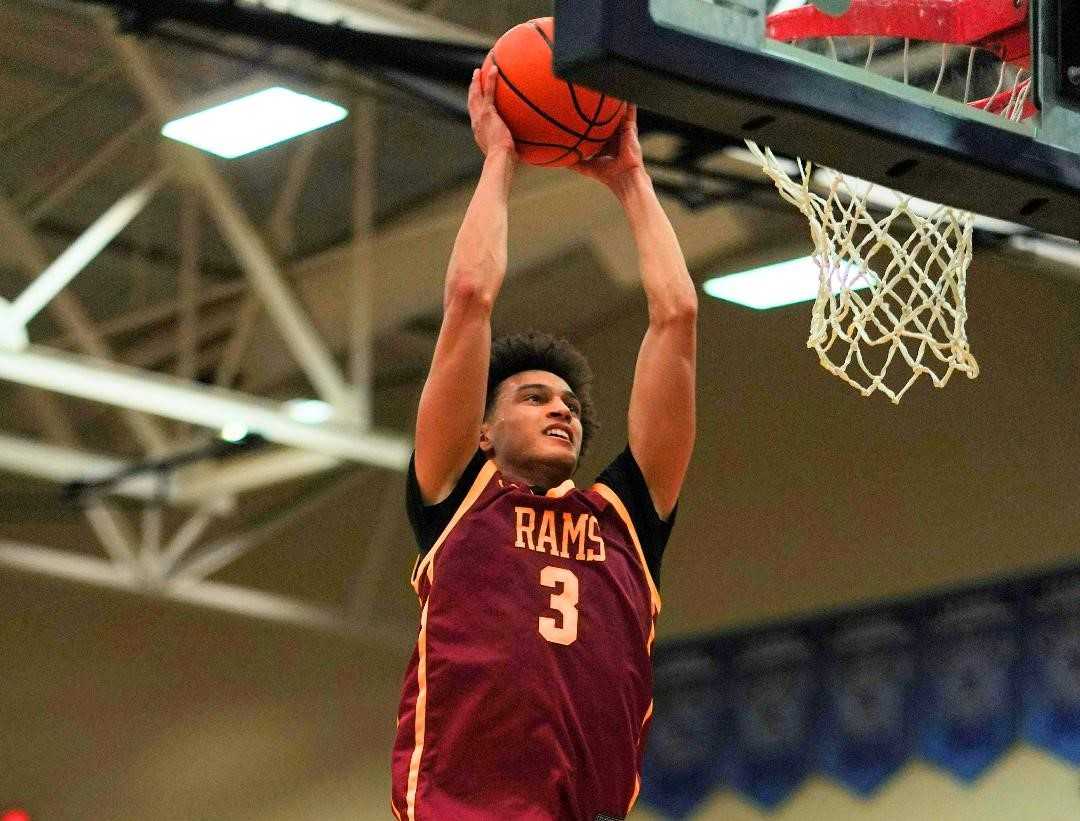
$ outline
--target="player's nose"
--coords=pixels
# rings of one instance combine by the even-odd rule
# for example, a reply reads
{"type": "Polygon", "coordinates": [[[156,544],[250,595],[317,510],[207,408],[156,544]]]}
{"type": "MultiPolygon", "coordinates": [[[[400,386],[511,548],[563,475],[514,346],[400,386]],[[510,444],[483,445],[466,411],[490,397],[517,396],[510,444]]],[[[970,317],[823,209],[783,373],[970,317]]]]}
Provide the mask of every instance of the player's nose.
{"type": "Polygon", "coordinates": [[[572,413],[568,405],[561,399],[555,399],[550,408],[549,407],[548,416],[555,417],[569,421],[572,417],[572,413]]]}

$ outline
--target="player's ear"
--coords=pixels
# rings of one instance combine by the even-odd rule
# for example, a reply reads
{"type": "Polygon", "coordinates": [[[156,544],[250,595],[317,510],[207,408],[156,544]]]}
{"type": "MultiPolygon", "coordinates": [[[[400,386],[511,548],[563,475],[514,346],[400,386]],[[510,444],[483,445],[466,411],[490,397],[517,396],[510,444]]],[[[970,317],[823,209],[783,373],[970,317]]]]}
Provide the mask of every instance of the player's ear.
{"type": "Polygon", "coordinates": [[[485,420],[481,425],[480,429],[479,448],[484,454],[490,458],[494,455],[494,446],[490,436],[490,423],[485,420]]]}

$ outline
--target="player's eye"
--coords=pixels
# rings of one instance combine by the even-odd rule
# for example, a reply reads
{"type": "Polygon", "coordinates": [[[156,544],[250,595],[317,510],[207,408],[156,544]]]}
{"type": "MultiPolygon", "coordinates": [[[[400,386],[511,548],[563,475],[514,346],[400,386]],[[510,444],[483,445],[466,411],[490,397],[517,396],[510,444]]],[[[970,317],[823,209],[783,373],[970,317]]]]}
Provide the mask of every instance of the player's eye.
{"type": "Polygon", "coordinates": [[[580,416],[581,412],[581,408],[580,403],[572,400],[567,403],[570,411],[574,416],[580,416]]]}

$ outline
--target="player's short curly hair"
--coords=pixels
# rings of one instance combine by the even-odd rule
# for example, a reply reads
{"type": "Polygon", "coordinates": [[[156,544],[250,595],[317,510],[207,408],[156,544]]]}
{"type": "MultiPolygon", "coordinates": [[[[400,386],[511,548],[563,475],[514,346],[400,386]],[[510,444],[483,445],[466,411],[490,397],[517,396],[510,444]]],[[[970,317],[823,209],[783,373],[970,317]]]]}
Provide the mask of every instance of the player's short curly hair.
{"type": "Polygon", "coordinates": [[[515,374],[530,370],[540,370],[552,373],[563,378],[580,401],[582,430],[581,454],[583,455],[598,425],[591,397],[592,370],[585,356],[566,340],[539,331],[527,331],[504,336],[493,340],[486,395],[485,418],[492,409],[502,382],[515,374]]]}

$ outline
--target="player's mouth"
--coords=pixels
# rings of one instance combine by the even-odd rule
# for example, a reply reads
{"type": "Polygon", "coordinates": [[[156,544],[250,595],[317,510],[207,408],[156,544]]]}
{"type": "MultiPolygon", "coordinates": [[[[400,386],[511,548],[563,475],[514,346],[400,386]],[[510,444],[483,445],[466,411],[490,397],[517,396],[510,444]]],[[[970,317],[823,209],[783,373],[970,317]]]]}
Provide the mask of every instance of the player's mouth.
{"type": "Polygon", "coordinates": [[[573,446],[573,433],[571,429],[566,426],[556,424],[545,428],[543,432],[544,436],[557,439],[573,446]]]}

